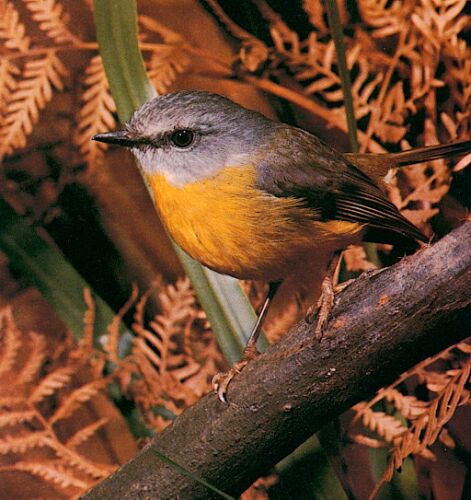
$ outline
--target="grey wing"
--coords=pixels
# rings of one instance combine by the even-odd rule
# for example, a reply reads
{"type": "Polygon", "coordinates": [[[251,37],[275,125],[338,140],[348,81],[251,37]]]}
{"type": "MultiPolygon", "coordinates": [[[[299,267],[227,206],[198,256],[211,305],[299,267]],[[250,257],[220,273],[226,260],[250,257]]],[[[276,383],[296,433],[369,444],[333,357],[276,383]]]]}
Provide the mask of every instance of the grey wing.
{"type": "Polygon", "coordinates": [[[280,125],[274,139],[277,149],[264,152],[262,163],[258,166],[258,184],[260,188],[278,197],[293,197],[302,200],[304,205],[312,210],[313,218],[323,221],[340,220],[365,224],[367,229],[366,240],[395,244],[398,236],[414,242],[419,241],[428,242],[427,238],[412,224],[405,219],[374,182],[356,167],[350,163],[340,154],[306,131],[292,127],[280,125]]]}

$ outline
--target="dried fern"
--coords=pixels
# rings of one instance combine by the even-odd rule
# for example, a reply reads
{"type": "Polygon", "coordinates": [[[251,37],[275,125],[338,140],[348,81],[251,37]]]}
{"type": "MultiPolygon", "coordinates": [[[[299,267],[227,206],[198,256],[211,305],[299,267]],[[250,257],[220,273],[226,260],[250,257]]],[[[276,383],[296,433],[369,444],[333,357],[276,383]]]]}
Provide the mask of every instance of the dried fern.
{"type": "Polygon", "coordinates": [[[22,78],[13,92],[4,110],[4,117],[0,134],[0,158],[16,149],[26,145],[26,137],[32,132],[33,126],[39,119],[39,111],[51,100],[53,86],[59,90],[63,88],[62,78],[68,73],[65,67],[52,50],[43,57],[27,60],[22,73],[22,78]]]}
{"type": "Polygon", "coordinates": [[[54,0],[23,0],[27,7],[32,13],[33,20],[37,22],[40,29],[46,33],[55,43],[68,43],[78,45],[82,42],[70,32],[67,25],[70,17],[65,13],[62,5],[54,0]]]}
{"type": "Polygon", "coordinates": [[[47,345],[43,336],[33,332],[26,336],[16,327],[11,309],[5,308],[0,310],[0,365],[3,371],[0,380],[0,393],[9,395],[1,398],[0,415],[0,455],[8,456],[11,463],[0,467],[0,473],[19,471],[28,472],[65,489],[71,488],[76,492],[81,492],[109,474],[116,467],[95,462],[76,450],[108,422],[108,418],[101,418],[75,430],[73,434],[68,436],[56,426],[58,421],[71,417],[106,386],[108,379],[103,378],[78,386],[72,379],[85,372],[90,362],[88,358],[82,359],[81,350],[69,352],[67,358],[59,357],[65,365],[58,364],[58,358],[47,355],[47,345]]]}
{"type": "Polygon", "coordinates": [[[100,56],[94,56],[85,71],[84,84],[86,88],[82,96],[83,107],[81,109],[79,115],[79,130],[74,142],[79,145],[81,153],[85,156],[87,163],[91,165],[102,158],[102,153],[106,146],[105,144],[95,141],[89,140],[93,135],[114,128],[116,122],[113,113],[117,111],[109,89],[106,77],[100,56]]]}
{"type": "Polygon", "coordinates": [[[65,444],[66,448],[74,450],[86,441],[108,422],[108,418],[101,418],[95,422],[77,431],[74,435],[69,438],[65,444]]]}
{"type": "Polygon", "coordinates": [[[358,443],[372,447],[390,447],[390,459],[381,479],[376,485],[371,497],[375,497],[383,484],[391,479],[395,469],[400,467],[405,459],[410,455],[420,455],[426,458],[435,457],[429,448],[440,435],[445,441],[447,437],[445,426],[453,416],[457,407],[469,402],[469,393],[464,386],[470,381],[471,361],[469,354],[464,358],[459,355],[459,351],[465,352],[469,351],[469,345],[463,342],[421,363],[402,376],[391,386],[379,391],[377,396],[367,403],[362,403],[354,407],[356,414],[354,422],[360,419],[366,428],[377,435],[379,440],[358,433],[350,436],[358,443]],[[397,388],[409,379],[414,379],[423,384],[431,391],[436,394],[427,401],[419,400],[414,396],[405,394],[397,388]],[[373,406],[383,400],[392,405],[395,412],[399,412],[406,423],[396,415],[374,410],[373,406]],[[459,368],[442,370],[444,360],[455,365],[459,362],[459,368]]]}
{"type": "Polygon", "coordinates": [[[0,18],[0,40],[4,41],[5,48],[12,50],[17,50],[21,52],[24,52],[28,50],[30,45],[30,38],[25,35],[25,25],[20,20],[19,14],[13,3],[13,2],[2,0],[0,2],[0,12],[2,12],[2,16],[0,18]]]}
{"type": "Polygon", "coordinates": [[[188,280],[179,281],[175,286],[169,285],[160,291],[159,296],[162,311],[147,325],[144,319],[144,308],[152,292],[162,283],[159,279],[152,288],[142,296],[136,305],[133,328],[136,335],[131,355],[123,360],[116,360],[110,351],[108,355],[115,359],[117,367],[113,375],[119,382],[122,390],[133,398],[148,424],[159,431],[170,422],[161,417],[157,411],[160,406],[176,414],[180,413],[185,407],[193,403],[204,393],[210,389],[210,380],[217,370],[216,364],[221,358],[213,339],[201,332],[201,325],[197,328],[198,334],[194,330],[200,314],[195,308],[195,299],[188,280]]]}
{"type": "Polygon", "coordinates": [[[18,352],[21,347],[21,342],[18,335],[18,331],[15,324],[11,309],[7,308],[3,308],[0,312],[0,339],[1,343],[0,360],[0,376],[1,376],[10,371],[16,360],[18,352]]]}
{"type": "Polygon", "coordinates": [[[19,437],[14,437],[10,435],[4,435],[0,440],[0,455],[4,455],[10,453],[16,453],[20,454],[25,452],[34,448],[50,446],[51,442],[48,432],[37,432],[19,437]]]}
{"type": "Polygon", "coordinates": [[[28,472],[45,480],[64,488],[72,487],[77,488],[81,491],[85,491],[89,487],[89,483],[86,482],[74,477],[70,470],[54,462],[49,463],[45,462],[38,463],[34,462],[21,461],[16,463],[14,467],[10,468],[10,470],[28,472]]]}

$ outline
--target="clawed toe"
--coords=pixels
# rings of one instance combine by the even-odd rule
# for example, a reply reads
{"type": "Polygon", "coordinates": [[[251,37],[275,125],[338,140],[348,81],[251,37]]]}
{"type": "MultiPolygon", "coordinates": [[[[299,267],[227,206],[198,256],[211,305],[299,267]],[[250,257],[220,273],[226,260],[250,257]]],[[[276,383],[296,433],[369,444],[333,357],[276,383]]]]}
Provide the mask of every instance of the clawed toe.
{"type": "Polygon", "coordinates": [[[213,378],[212,383],[214,392],[217,394],[219,400],[224,403],[227,403],[226,395],[228,387],[233,378],[242,371],[247,364],[249,360],[244,359],[234,365],[228,372],[221,372],[216,374],[213,378]]]}

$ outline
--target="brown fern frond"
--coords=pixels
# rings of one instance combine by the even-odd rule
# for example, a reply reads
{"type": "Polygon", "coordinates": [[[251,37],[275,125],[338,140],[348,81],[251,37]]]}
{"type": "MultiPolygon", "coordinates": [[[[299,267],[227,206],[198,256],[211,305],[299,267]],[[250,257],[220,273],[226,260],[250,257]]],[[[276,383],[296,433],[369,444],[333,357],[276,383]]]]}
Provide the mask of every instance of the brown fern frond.
{"type": "Polygon", "coordinates": [[[28,357],[21,367],[20,371],[15,378],[15,382],[18,386],[31,384],[38,375],[40,370],[44,363],[46,358],[46,341],[43,335],[33,332],[29,332],[30,342],[30,349],[28,357]]]}
{"type": "Polygon", "coordinates": [[[16,78],[20,73],[19,68],[10,61],[6,59],[0,59],[0,128],[4,119],[4,111],[6,104],[10,101],[11,97],[15,90],[17,86],[17,82],[16,78]]]}
{"type": "Polygon", "coordinates": [[[266,22],[271,32],[276,31],[277,35],[293,45],[293,50],[295,51],[300,50],[295,46],[299,44],[299,39],[297,33],[290,29],[281,16],[264,0],[253,0],[253,2],[257,7],[261,15],[266,22]]]}
{"type": "Polygon", "coordinates": [[[142,14],[139,18],[139,24],[145,29],[152,33],[157,34],[164,43],[154,46],[151,53],[150,59],[146,61],[146,66],[148,70],[148,75],[158,93],[162,93],[166,92],[180,74],[186,71],[190,65],[191,61],[187,48],[187,42],[182,35],[168,28],[157,21],[142,14]]]}
{"type": "Polygon", "coordinates": [[[354,442],[374,449],[386,448],[387,444],[386,442],[382,440],[369,437],[362,434],[352,434],[348,437],[354,442]]]}
{"type": "Polygon", "coordinates": [[[0,406],[2,407],[9,408],[14,407],[23,403],[24,402],[24,398],[23,396],[11,395],[13,396],[8,396],[0,397],[0,406]]]}
{"type": "Polygon", "coordinates": [[[431,0],[423,0],[416,7],[414,12],[411,16],[411,21],[429,44],[428,49],[432,47],[438,51],[447,46],[449,40],[454,38],[457,34],[461,32],[468,22],[467,16],[461,15],[466,5],[466,0],[451,0],[450,2],[438,3],[431,0]]]}
{"type": "Polygon", "coordinates": [[[82,428],[66,441],[65,446],[69,449],[75,449],[90,438],[94,434],[110,420],[104,417],[82,428]]]}
{"type": "Polygon", "coordinates": [[[10,470],[16,470],[28,472],[45,480],[61,486],[63,488],[74,487],[78,488],[82,491],[84,491],[90,487],[90,483],[87,483],[73,476],[69,470],[57,463],[51,461],[50,463],[42,461],[41,463],[33,462],[21,461],[16,463],[10,470]]]}
{"type": "Polygon", "coordinates": [[[0,376],[11,370],[16,360],[18,352],[21,346],[21,335],[15,324],[11,308],[7,307],[0,310],[0,349],[1,347],[0,356],[0,376]]]}
{"type": "Polygon", "coordinates": [[[41,380],[37,387],[33,390],[28,398],[28,404],[36,404],[53,394],[70,382],[72,373],[74,372],[74,367],[68,366],[58,368],[41,380]]]}
{"type": "Polygon", "coordinates": [[[383,484],[391,479],[395,468],[399,468],[407,457],[412,454],[418,454],[426,457],[430,456],[429,448],[436,440],[443,428],[447,424],[454,414],[458,405],[463,402],[462,397],[465,385],[469,381],[471,369],[471,360],[469,357],[464,360],[460,369],[453,370],[447,384],[441,390],[437,397],[430,402],[427,409],[414,420],[411,425],[394,443],[391,456],[386,469],[369,498],[374,498],[383,484]]]}
{"type": "Polygon", "coordinates": [[[316,0],[303,0],[303,8],[307,15],[312,26],[313,26],[322,34],[326,34],[328,30],[328,27],[324,21],[324,16],[325,12],[322,3],[316,0]]]}
{"type": "Polygon", "coordinates": [[[131,394],[147,423],[157,430],[161,430],[171,422],[155,414],[155,407],[162,406],[174,414],[179,414],[186,407],[194,402],[210,389],[210,382],[217,369],[215,359],[220,363],[221,357],[214,344],[214,339],[210,339],[200,330],[201,324],[192,331],[192,326],[199,315],[199,311],[195,309],[195,298],[188,279],[177,281],[174,286],[166,285],[158,294],[162,312],[155,316],[147,327],[144,323],[144,305],[151,291],[150,289],[136,306],[133,329],[137,336],[133,345],[133,352],[126,369],[121,365],[121,369],[117,375],[122,387],[131,394]],[[139,374],[139,378],[131,378],[129,371],[139,374]]]}
{"type": "Polygon", "coordinates": [[[168,89],[175,81],[180,73],[184,73],[190,65],[191,60],[186,49],[178,45],[168,45],[166,44],[153,50],[150,60],[145,63],[148,70],[148,76],[158,93],[165,93],[168,89]]]}
{"type": "Polygon", "coordinates": [[[10,374],[14,376],[15,383],[11,383],[12,377],[1,378],[5,382],[1,390],[2,394],[6,392],[6,387],[11,388],[11,398],[0,397],[0,455],[16,454],[16,457],[8,457],[10,465],[0,467],[0,472],[10,471],[25,471],[42,478],[47,482],[57,484],[64,488],[75,487],[82,491],[114,471],[117,466],[98,463],[87,453],[75,450],[83,443],[96,437],[96,432],[108,422],[108,417],[99,418],[91,424],[87,421],[81,425],[71,419],[67,424],[71,436],[64,443],[63,426],[58,426],[60,432],[56,430],[56,423],[70,416],[92,398],[109,383],[109,378],[91,379],[97,372],[94,367],[97,361],[99,374],[104,360],[99,356],[82,359],[80,346],[68,345],[62,355],[49,357],[50,365],[48,374],[44,377],[40,369],[45,362],[46,342],[43,336],[34,332],[29,332],[29,338],[17,329],[11,311],[4,309],[0,311],[1,325],[8,321],[8,330],[15,330],[20,342],[20,347],[27,346],[27,353],[16,356],[10,374]],[[80,368],[82,376],[91,381],[74,390],[70,386],[71,378],[80,368]],[[37,458],[46,454],[50,457],[53,452],[56,456],[55,460],[37,458]],[[53,393],[56,397],[48,399],[53,393]],[[46,451],[38,450],[47,447],[46,451]]]}
{"type": "Polygon", "coordinates": [[[384,0],[358,0],[358,7],[361,17],[365,23],[373,28],[373,37],[378,38],[384,38],[401,32],[407,24],[407,19],[410,18],[415,2],[388,2],[384,0]]]}
{"type": "Polygon", "coordinates": [[[84,322],[83,336],[80,342],[82,348],[87,349],[92,349],[94,342],[94,327],[96,311],[96,306],[91,293],[90,289],[85,288],[83,292],[84,301],[87,307],[83,320],[84,322]]]}
{"type": "MultiPolygon", "coordinates": [[[[182,323],[192,314],[195,298],[188,279],[178,280],[175,286],[169,284],[158,294],[162,309],[162,314],[156,315],[154,320],[149,323],[153,331],[145,328],[143,322],[143,310],[145,303],[153,289],[160,284],[160,280],[153,285],[138,303],[135,314],[135,322],[132,329],[140,336],[156,348],[159,356],[152,355],[153,362],[156,366],[160,366],[160,359],[166,358],[170,348],[171,342],[170,338],[176,333],[181,330],[182,323]]],[[[145,343],[139,342],[135,346],[151,355],[151,352],[145,343]]]]}
{"type": "Polygon", "coordinates": [[[138,290],[137,285],[133,283],[130,297],[114,317],[112,321],[107,328],[107,339],[104,348],[105,351],[113,362],[117,364],[119,363],[119,350],[120,328],[121,321],[125,315],[136,301],[138,296],[138,290]]]}
{"type": "Polygon", "coordinates": [[[401,413],[403,417],[409,420],[413,420],[426,413],[428,407],[428,403],[420,400],[413,396],[408,395],[404,395],[399,391],[395,389],[388,389],[384,391],[384,397],[386,401],[393,403],[394,407],[401,413]]]}
{"type": "Polygon", "coordinates": [[[67,26],[69,19],[68,14],[64,12],[64,8],[60,3],[56,3],[55,0],[23,0],[32,15],[33,20],[37,22],[40,29],[46,33],[55,43],[67,43],[80,46],[81,40],[72,33],[67,26]]]}
{"type": "Polygon", "coordinates": [[[34,432],[20,437],[14,437],[10,435],[4,436],[0,441],[0,454],[15,453],[23,453],[28,450],[35,448],[42,447],[51,446],[51,440],[49,434],[46,432],[34,432]]]}
{"type": "Polygon", "coordinates": [[[88,164],[91,165],[102,160],[103,152],[106,148],[106,144],[96,141],[90,140],[93,135],[113,129],[117,125],[113,114],[116,110],[115,104],[110,92],[102,63],[101,57],[98,55],[93,57],[85,71],[85,75],[84,84],[86,88],[82,96],[82,101],[83,105],[79,113],[78,128],[78,132],[74,138],[75,143],[80,147],[80,151],[84,156],[88,164]]]}
{"type": "Polygon", "coordinates": [[[439,434],[438,438],[441,443],[446,447],[452,450],[456,448],[456,442],[452,437],[449,432],[446,428],[442,428],[439,434]]]}
{"type": "Polygon", "coordinates": [[[168,285],[165,290],[159,293],[159,297],[164,313],[171,316],[173,322],[185,319],[189,315],[191,315],[195,300],[195,296],[188,278],[178,279],[174,285],[168,285]]]}
{"type": "Polygon", "coordinates": [[[24,66],[21,79],[11,97],[4,110],[4,118],[1,124],[0,137],[0,158],[18,148],[26,146],[26,137],[32,132],[33,125],[39,120],[39,111],[51,100],[54,88],[62,90],[63,86],[62,79],[68,72],[52,49],[44,57],[37,59],[29,59],[24,66]]]}
{"type": "Polygon", "coordinates": [[[64,463],[81,471],[84,472],[94,478],[98,479],[106,477],[116,470],[117,466],[112,466],[104,464],[98,464],[87,459],[83,456],[68,448],[57,441],[52,441],[50,445],[57,455],[62,459],[64,463]]]}
{"type": "Polygon", "coordinates": [[[19,424],[26,422],[31,422],[37,415],[35,411],[27,410],[22,411],[14,411],[3,414],[0,414],[0,428],[14,425],[19,424]]]}
{"type": "Polygon", "coordinates": [[[59,420],[70,417],[81,405],[94,397],[109,383],[109,379],[104,379],[100,380],[96,380],[85,385],[71,392],[64,400],[60,402],[60,405],[50,418],[48,420],[51,425],[59,420]]]}
{"type": "Polygon", "coordinates": [[[455,348],[459,350],[465,354],[470,355],[471,353],[471,344],[467,342],[461,342],[457,344],[456,344],[455,348]]]}
{"type": "Polygon", "coordinates": [[[2,14],[0,17],[0,40],[3,40],[5,47],[11,50],[17,50],[23,52],[27,51],[30,45],[30,39],[25,34],[25,26],[19,19],[19,14],[13,3],[9,1],[1,0],[0,3],[0,11],[2,14]]]}
{"type": "Polygon", "coordinates": [[[236,38],[240,40],[256,40],[256,38],[237,24],[227,15],[223,9],[216,0],[207,0],[207,3],[214,15],[218,18],[221,23],[230,34],[236,38]]]}
{"type": "Polygon", "coordinates": [[[144,15],[139,15],[138,20],[140,27],[145,29],[152,33],[157,34],[164,43],[169,44],[181,44],[186,41],[183,35],[171,29],[159,22],[155,19],[151,17],[144,15]]]}
{"type": "Polygon", "coordinates": [[[157,277],[159,278],[154,279],[151,283],[149,287],[141,296],[135,305],[133,318],[136,325],[144,327],[144,322],[145,310],[147,303],[151,296],[156,290],[162,286],[163,281],[161,276],[157,277]]]}
{"type": "Polygon", "coordinates": [[[342,256],[347,270],[355,272],[359,272],[368,271],[376,268],[376,266],[368,260],[368,258],[364,246],[360,245],[351,245],[343,252],[342,256]]]}
{"type": "Polygon", "coordinates": [[[407,432],[407,427],[404,426],[401,421],[394,417],[383,412],[378,412],[374,411],[369,408],[366,408],[362,414],[363,418],[363,423],[366,427],[380,436],[388,443],[392,443],[395,441],[407,432]]]}

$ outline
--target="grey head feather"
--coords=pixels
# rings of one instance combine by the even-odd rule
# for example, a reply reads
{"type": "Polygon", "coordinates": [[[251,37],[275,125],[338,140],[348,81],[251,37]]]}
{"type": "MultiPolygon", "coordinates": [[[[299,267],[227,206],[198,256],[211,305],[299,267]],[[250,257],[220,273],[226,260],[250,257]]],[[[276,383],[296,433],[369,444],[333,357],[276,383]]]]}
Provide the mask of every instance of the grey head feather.
{"type": "Polygon", "coordinates": [[[263,145],[270,141],[277,128],[278,124],[253,111],[248,110],[219,95],[200,91],[183,91],[162,95],[149,101],[136,111],[127,125],[127,131],[134,137],[147,140],[132,149],[145,173],[159,173],[164,175],[170,183],[178,187],[213,176],[222,168],[226,166],[235,167],[253,163],[254,157],[263,145]],[[177,148],[170,139],[170,135],[177,130],[192,130],[195,134],[195,142],[189,148],[177,148]]]}

